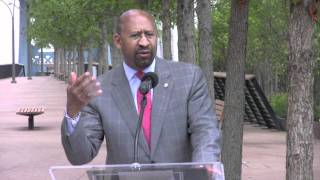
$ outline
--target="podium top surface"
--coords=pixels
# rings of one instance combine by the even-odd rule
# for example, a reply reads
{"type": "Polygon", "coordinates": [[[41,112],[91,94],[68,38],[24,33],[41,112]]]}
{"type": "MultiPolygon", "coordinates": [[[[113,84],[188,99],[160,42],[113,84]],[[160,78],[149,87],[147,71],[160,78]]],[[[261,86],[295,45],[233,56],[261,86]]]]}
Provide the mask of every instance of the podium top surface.
{"type": "Polygon", "coordinates": [[[50,167],[49,172],[52,180],[68,179],[91,180],[110,180],[117,179],[121,180],[132,179],[132,180],[137,179],[142,180],[146,179],[159,180],[187,180],[197,178],[197,180],[203,180],[201,179],[212,180],[224,180],[224,175],[223,164],[220,162],[193,162],[191,163],[165,163],[143,164],[134,163],[132,164],[101,165],[92,165],[70,166],[54,166],[50,167]]]}

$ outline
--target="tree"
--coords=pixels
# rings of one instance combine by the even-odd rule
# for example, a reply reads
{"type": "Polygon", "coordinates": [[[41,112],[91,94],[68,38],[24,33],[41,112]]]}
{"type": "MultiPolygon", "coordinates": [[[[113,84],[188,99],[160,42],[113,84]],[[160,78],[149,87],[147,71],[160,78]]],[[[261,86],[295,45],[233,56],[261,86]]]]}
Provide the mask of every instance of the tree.
{"type": "Polygon", "coordinates": [[[162,12],[160,17],[162,22],[162,33],[163,51],[163,57],[170,60],[172,59],[171,46],[171,21],[170,4],[170,0],[162,0],[162,12]]]}
{"type": "Polygon", "coordinates": [[[182,61],[191,63],[195,64],[196,62],[195,48],[194,31],[194,1],[192,0],[178,0],[177,3],[177,17],[178,39],[178,51],[179,61],[182,61]]]}
{"type": "MultiPolygon", "coordinates": [[[[250,25],[248,28],[248,37],[246,61],[246,73],[255,74],[258,81],[264,92],[267,96],[271,95],[275,92],[283,91],[287,91],[287,74],[288,52],[288,24],[289,4],[283,1],[275,0],[265,0],[261,1],[251,1],[249,7],[250,15],[248,21],[250,25]]],[[[213,50],[214,56],[214,66],[216,71],[225,71],[225,65],[227,53],[228,30],[227,32],[228,25],[230,2],[222,0],[216,0],[213,5],[213,20],[214,46],[213,50]]]]}
{"type": "Polygon", "coordinates": [[[103,17],[100,21],[100,38],[98,42],[99,46],[99,55],[98,60],[99,62],[98,75],[100,75],[106,70],[108,70],[109,69],[105,67],[109,65],[106,63],[107,52],[108,53],[106,48],[107,46],[107,35],[108,31],[106,19],[108,18],[103,16],[104,18],[103,17]]]}
{"type": "Polygon", "coordinates": [[[92,74],[93,72],[93,55],[94,45],[93,38],[89,38],[88,47],[87,51],[88,51],[87,61],[88,63],[88,70],[86,70],[92,74]]]}
{"type": "Polygon", "coordinates": [[[205,76],[206,76],[212,100],[214,103],[214,83],[213,66],[212,45],[212,24],[211,7],[210,0],[197,0],[197,4],[196,11],[197,11],[199,26],[198,24],[199,34],[199,58],[200,66],[204,72],[205,76]]]}
{"type": "Polygon", "coordinates": [[[246,47],[248,24],[248,8],[249,0],[231,0],[231,14],[229,30],[228,56],[227,61],[227,72],[225,92],[225,109],[223,125],[223,134],[222,157],[222,162],[224,163],[226,179],[233,179],[231,180],[241,179],[242,148],[243,136],[243,127],[245,95],[245,70],[246,47]]]}
{"type": "Polygon", "coordinates": [[[316,8],[315,1],[311,0],[301,0],[297,1],[291,0],[290,6],[289,29],[289,83],[288,102],[287,125],[287,148],[286,165],[287,169],[286,176],[287,180],[313,180],[313,120],[314,116],[313,111],[313,103],[314,105],[313,95],[314,75],[313,73],[315,65],[313,50],[313,34],[314,18],[311,9],[316,8]]]}
{"type": "Polygon", "coordinates": [[[255,75],[266,96],[271,96],[274,92],[287,91],[287,76],[288,46],[288,16],[289,8],[288,4],[278,0],[271,0],[269,1],[253,1],[250,4],[250,13],[249,22],[250,26],[248,30],[248,38],[246,66],[247,72],[255,75]]]}
{"type": "Polygon", "coordinates": [[[215,71],[220,71],[224,72],[225,70],[225,64],[227,57],[227,53],[228,39],[229,35],[228,33],[230,14],[230,1],[218,0],[213,5],[213,10],[212,14],[213,18],[213,49],[214,65],[215,71]]]}
{"type": "MultiPolygon", "coordinates": [[[[120,50],[118,49],[117,48],[113,42],[112,40],[111,43],[111,48],[112,52],[111,50],[112,56],[112,65],[113,67],[122,63],[123,61],[123,57],[120,50]]],[[[117,16],[113,16],[112,21],[114,25],[112,26],[114,27],[112,32],[115,33],[116,31],[117,16]]]]}

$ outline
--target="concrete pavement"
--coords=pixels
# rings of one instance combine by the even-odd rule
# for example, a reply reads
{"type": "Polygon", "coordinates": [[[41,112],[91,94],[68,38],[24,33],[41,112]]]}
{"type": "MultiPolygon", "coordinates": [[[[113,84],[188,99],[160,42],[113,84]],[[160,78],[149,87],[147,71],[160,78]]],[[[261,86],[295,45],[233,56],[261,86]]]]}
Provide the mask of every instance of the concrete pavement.
{"type": "MultiPolygon", "coordinates": [[[[52,77],[33,77],[32,81],[24,77],[17,77],[17,84],[11,84],[11,79],[0,79],[0,179],[13,180],[23,179],[28,180],[39,180],[50,179],[48,171],[49,167],[55,165],[70,165],[66,158],[61,145],[60,136],[60,125],[64,112],[66,97],[65,92],[66,84],[62,81],[57,80],[52,77]],[[18,108],[29,106],[40,107],[45,107],[45,113],[35,117],[35,130],[28,130],[27,117],[15,114],[18,108]]],[[[243,156],[242,179],[259,180],[265,180],[269,179],[280,180],[285,179],[285,155],[286,151],[285,132],[265,128],[247,124],[244,128],[243,156]]],[[[320,140],[315,140],[314,174],[315,180],[320,180],[320,140]]],[[[89,164],[104,164],[106,152],[103,145],[98,156],[89,164]]]]}

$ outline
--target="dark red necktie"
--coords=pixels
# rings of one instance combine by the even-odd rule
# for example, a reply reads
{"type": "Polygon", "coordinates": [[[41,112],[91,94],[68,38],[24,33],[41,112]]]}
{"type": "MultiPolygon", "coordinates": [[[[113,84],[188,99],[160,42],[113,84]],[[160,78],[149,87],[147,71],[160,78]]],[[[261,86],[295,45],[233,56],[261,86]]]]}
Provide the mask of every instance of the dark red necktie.
{"type": "MultiPolygon", "coordinates": [[[[149,146],[150,148],[151,138],[151,118],[152,106],[151,95],[151,91],[149,91],[146,95],[147,103],[144,111],[144,115],[142,125],[143,130],[144,134],[144,135],[149,146]]],[[[140,113],[141,108],[141,104],[140,104],[143,98],[143,96],[138,87],[137,94],[137,98],[138,112],[140,113]]],[[[142,71],[138,71],[136,74],[137,77],[141,80],[144,74],[142,71]]]]}

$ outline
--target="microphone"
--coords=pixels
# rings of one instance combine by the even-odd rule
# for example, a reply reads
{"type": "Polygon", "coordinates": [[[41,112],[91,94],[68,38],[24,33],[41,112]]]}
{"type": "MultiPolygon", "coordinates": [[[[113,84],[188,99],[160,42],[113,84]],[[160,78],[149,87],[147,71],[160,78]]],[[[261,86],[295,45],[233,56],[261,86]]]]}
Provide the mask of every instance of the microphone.
{"type": "Polygon", "coordinates": [[[142,77],[141,82],[139,89],[141,93],[143,96],[141,102],[136,102],[141,104],[140,109],[139,118],[137,123],[135,135],[134,150],[134,162],[132,163],[137,164],[138,162],[138,141],[143,119],[145,107],[147,103],[147,101],[146,94],[153,88],[158,84],[158,78],[157,74],[152,72],[148,72],[142,77]]]}
{"type": "Polygon", "coordinates": [[[141,82],[139,89],[140,91],[143,95],[147,94],[150,90],[156,86],[157,86],[158,82],[158,77],[156,73],[152,72],[149,72],[147,73],[142,77],[141,82]]]}

